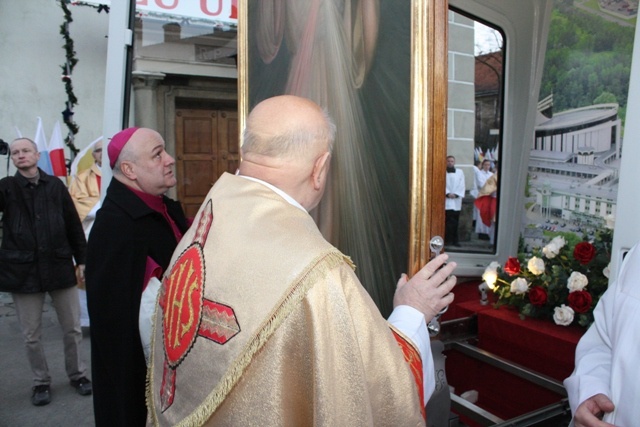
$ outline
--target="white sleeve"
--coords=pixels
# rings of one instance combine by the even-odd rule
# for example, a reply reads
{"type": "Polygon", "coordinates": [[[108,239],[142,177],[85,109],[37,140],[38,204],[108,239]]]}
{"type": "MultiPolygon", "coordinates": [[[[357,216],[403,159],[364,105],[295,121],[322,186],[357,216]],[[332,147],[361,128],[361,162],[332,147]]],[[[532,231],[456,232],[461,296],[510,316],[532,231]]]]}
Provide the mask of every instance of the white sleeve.
{"type": "Polygon", "coordinates": [[[579,405],[590,397],[600,393],[611,396],[609,384],[610,385],[612,350],[608,332],[609,316],[611,316],[615,294],[615,289],[611,287],[605,292],[594,311],[595,321],[580,340],[576,349],[575,362],[575,368],[571,376],[564,380],[564,385],[567,391],[572,412],[574,414],[579,405]]]}
{"type": "Polygon", "coordinates": [[[149,364],[151,349],[151,343],[153,328],[153,324],[159,291],[162,286],[160,280],[155,277],[151,277],[147,285],[142,293],[139,314],[139,331],[144,354],[147,365],[149,364]]]}
{"type": "Polygon", "coordinates": [[[457,176],[456,188],[455,189],[455,194],[457,194],[459,198],[464,198],[465,194],[466,187],[465,186],[465,179],[464,172],[461,171],[463,170],[459,170],[460,172],[457,176]]]}
{"type": "Polygon", "coordinates": [[[627,255],[621,267],[616,281],[611,284],[600,300],[594,311],[594,322],[580,340],[576,349],[575,364],[574,372],[563,382],[569,396],[569,401],[573,414],[582,402],[595,395],[601,393],[611,398],[611,378],[613,351],[612,340],[615,330],[615,316],[618,310],[618,298],[623,298],[620,293],[620,289],[637,281],[638,273],[638,265],[640,265],[640,248],[636,245],[627,255]]]}
{"type": "Polygon", "coordinates": [[[423,385],[425,404],[429,399],[435,388],[435,369],[431,350],[430,339],[424,316],[421,312],[412,307],[405,305],[400,305],[394,309],[389,318],[388,322],[400,331],[414,343],[418,350],[422,359],[423,375],[423,385]]]}
{"type": "Polygon", "coordinates": [[[481,179],[482,181],[481,175],[479,170],[475,170],[474,173],[474,185],[477,190],[479,190],[482,186],[482,184],[481,179]]]}

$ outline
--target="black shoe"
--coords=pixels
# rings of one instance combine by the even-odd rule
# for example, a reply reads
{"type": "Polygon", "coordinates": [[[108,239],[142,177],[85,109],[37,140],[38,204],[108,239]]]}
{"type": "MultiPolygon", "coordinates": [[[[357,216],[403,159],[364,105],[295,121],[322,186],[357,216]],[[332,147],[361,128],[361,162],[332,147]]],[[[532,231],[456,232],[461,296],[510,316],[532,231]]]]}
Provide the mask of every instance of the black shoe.
{"type": "Polygon", "coordinates": [[[38,406],[43,406],[49,404],[51,401],[50,385],[38,385],[33,387],[33,393],[31,399],[33,405],[38,406]]]}
{"type": "Polygon", "coordinates": [[[85,377],[82,377],[77,380],[71,380],[70,385],[74,387],[78,394],[85,396],[92,394],[92,385],[90,380],[85,377]]]}

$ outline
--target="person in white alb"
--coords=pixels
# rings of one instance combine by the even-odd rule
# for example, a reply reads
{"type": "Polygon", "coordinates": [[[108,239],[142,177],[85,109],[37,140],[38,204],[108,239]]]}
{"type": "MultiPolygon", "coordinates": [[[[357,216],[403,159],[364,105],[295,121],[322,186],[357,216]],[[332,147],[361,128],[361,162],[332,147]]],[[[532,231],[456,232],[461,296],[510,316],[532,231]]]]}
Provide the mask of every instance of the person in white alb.
{"type": "Polygon", "coordinates": [[[455,168],[455,156],[448,156],[446,160],[447,162],[446,187],[445,214],[445,244],[456,246],[460,246],[458,232],[458,228],[460,213],[462,206],[462,200],[465,194],[465,178],[462,170],[455,168]]]}
{"type": "Polygon", "coordinates": [[[640,383],[637,378],[640,353],[640,282],[640,248],[637,243],[624,258],[618,277],[609,287],[594,310],[594,322],[581,339],[576,349],[575,369],[571,376],[564,381],[573,415],[572,425],[576,427],[630,427],[638,425],[640,421],[640,383]]]}
{"type": "MultiPolygon", "coordinates": [[[[487,159],[482,161],[480,168],[474,170],[474,197],[479,197],[480,190],[481,190],[487,181],[493,174],[491,170],[491,161],[487,159]]],[[[474,207],[475,232],[478,234],[478,238],[482,240],[490,240],[490,236],[492,235],[493,231],[490,226],[485,225],[482,221],[478,207],[474,207]]]]}
{"type": "MultiPolygon", "coordinates": [[[[102,149],[102,141],[96,142],[91,151],[94,162],[89,168],[79,173],[71,182],[69,188],[69,192],[80,217],[87,240],[94,222],[96,213],[101,205],[100,199],[101,183],[102,149]]],[[[90,325],[87,306],[86,285],[83,280],[78,280],[78,288],[80,303],[80,319],[82,327],[89,327],[90,325]]]]}

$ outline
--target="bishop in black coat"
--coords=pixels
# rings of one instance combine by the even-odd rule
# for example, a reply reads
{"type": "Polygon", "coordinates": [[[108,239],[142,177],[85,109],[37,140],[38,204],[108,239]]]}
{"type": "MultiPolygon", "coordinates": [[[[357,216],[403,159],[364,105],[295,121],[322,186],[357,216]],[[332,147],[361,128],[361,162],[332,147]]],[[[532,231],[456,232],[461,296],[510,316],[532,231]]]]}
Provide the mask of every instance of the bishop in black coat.
{"type": "MultiPolygon", "coordinates": [[[[139,312],[148,258],[154,261],[164,272],[167,268],[178,242],[176,232],[163,214],[152,208],[130,187],[117,179],[114,174],[88,239],[86,270],[87,301],[91,325],[91,360],[93,383],[94,411],[96,426],[144,426],[146,422],[145,386],[146,382],[146,364],[139,331],[139,312]]],[[[165,196],[154,196],[162,199],[168,214],[181,234],[185,233],[188,228],[188,223],[179,203],[165,196]]],[[[132,133],[138,135],[134,143],[143,146],[149,139],[150,129],[139,133],[131,127],[122,144],[126,144],[132,133]]],[[[174,160],[164,152],[162,138],[153,131],[153,142],[162,143],[160,155],[170,168],[174,160]]],[[[118,167],[114,163],[119,151],[113,152],[111,145],[118,139],[116,134],[110,144],[109,153],[112,168],[118,167]]],[[[146,152],[138,156],[144,159],[146,152]]],[[[151,144],[156,152],[160,149],[151,144]]],[[[142,167],[138,166],[139,174],[142,167]]]]}
{"type": "MultiPolygon", "coordinates": [[[[165,272],[177,243],[170,225],[161,214],[153,210],[122,183],[114,179],[110,183],[102,208],[98,212],[89,240],[86,273],[88,305],[91,324],[92,374],[94,385],[94,406],[96,425],[114,426],[145,425],[146,415],[145,395],[146,365],[139,333],[139,311],[147,257],[156,261],[165,272]]],[[[187,222],[179,203],[164,197],[168,212],[183,233],[187,230],[187,222]]]]}

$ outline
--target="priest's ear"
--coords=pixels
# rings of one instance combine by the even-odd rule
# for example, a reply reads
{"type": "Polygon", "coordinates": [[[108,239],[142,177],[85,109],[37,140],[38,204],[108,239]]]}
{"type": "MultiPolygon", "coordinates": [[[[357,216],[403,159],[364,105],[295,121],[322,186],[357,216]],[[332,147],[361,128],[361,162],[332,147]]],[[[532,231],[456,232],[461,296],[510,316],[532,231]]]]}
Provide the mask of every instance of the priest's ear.
{"type": "Polygon", "coordinates": [[[312,172],[312,176],[313,184],[315,190],[322,190],[326,181],[329,169],[330,164],[331,154],[329,151],[326,151],[315,160],[314,165],[312,172]]]}

